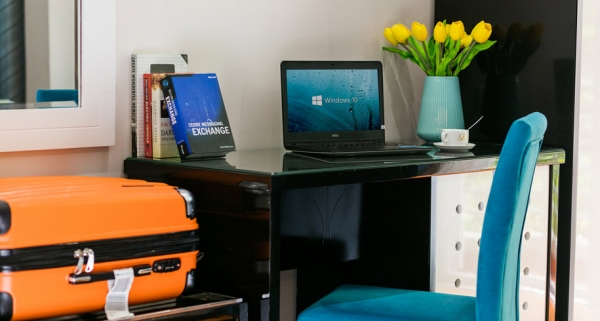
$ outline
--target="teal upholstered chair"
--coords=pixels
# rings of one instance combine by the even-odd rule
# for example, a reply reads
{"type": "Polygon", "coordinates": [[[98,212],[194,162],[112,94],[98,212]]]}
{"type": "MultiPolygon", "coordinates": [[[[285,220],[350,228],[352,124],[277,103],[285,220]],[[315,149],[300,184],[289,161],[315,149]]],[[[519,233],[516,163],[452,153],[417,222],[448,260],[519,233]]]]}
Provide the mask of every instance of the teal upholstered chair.
{"type": "Polygon", "coordinates": [[[365,320],[374,321],[391,320],[414,321],[468,320],[487,321],[519,321],[519,263],[522,235],[533,176],[547,121],[542,114],[535,112],[514,122],[509,131],[502,149],[494,176],[484,219],[478,263],[476,297],[357,285],[342,285],[308,308],[299,315],[298,321],[334,320],[365,320]]]}
{"type": "Polygon", "coordinates": [[[78,90],[74,89],[38,89],[36,93],[36,102],[50,102],[69,101],[73,101],[78,107],[78,90]]]}

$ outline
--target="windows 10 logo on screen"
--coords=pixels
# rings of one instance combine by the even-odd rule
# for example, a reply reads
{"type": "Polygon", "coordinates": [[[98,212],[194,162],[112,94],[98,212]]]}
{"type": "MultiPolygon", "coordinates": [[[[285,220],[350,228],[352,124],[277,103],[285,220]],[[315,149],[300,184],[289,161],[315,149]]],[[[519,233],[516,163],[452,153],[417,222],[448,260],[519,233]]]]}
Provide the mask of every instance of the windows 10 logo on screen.
{"type": "Polygon", "coordinates": [[[316,96],[312,96],[312,105],[315,106],[323,106],[323,101],[327,104],[343,104],[358,103],[359,100],[358,97],[344,98],[336,97],[338,98],[331,98],[331,97],[323,99],[323,95],[320,95],[316,96]]]}
{"type": "Polygon", "coordinates": [[[323,95],[320,95],[316,96],[312,96],[312,105],[318,106],[322,106],[323,101],[322,96],[323,95]]]}

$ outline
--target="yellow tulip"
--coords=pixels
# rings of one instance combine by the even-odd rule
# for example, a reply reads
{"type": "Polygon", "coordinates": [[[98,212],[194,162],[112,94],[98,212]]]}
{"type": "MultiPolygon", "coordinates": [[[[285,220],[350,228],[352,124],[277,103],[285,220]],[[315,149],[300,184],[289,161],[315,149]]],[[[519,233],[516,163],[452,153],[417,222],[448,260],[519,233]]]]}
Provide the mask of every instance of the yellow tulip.
{"type": "Polygon", "coordinates": [[[435,41],[440,43],[444,43],[447,37],[447,33],[446,28],[442,22],[438,22],[435,27],[434,29],[434,33],[433,33],[435,41]]]}
{"type": "Polygon", "coordinates": [[[481,21],[476,25],[471,33],[472,38],[478,43],[482,43],[486,42],[489,38],[491,34],[492,30],[492,28],[491,24],[481,21]]]}
{"type": "Polygon", "coordinates": [[[446,24],[445,27],[446,27],[446,31],[448,35],[450,34],[450,30],[451,26],[450,24],[446,24]]]}
{"type": "Polygon", "coordinates": [[[457,21],[452,23],[450,30],[450,37],[455,41],[462,39],[465,33],[464,28],[462,21],[457,21]]]}
{"type": "Polygon", "coordinates": [[[465,34],[461,40],[461,48],[463,48],[468,47],[471,43],[473,39],[472,36],[465,34]]]}
{"type": "Polygon", "coordinates": [[[405,44],[407,40],[410,36],[411,34],[407,27],[402,24],[397,24],[391,27],[393,36],[397,42],[401,44],[405,44]]]}
{"type": "Polygon", "coordinates": [[[425,41],[427,38],[428,34],[427,27],[424,25],[418,22],[414,22],[413,21],[411,30],[413,35],[416,40],[421,41],[425,41]]]}
{"type": "Polygon", "coordinates": [[[394,38],[391,28],[385,28],[383,33],[385,37],[392,45],[396,46],[398,45],[398,41],[394,38]]]}

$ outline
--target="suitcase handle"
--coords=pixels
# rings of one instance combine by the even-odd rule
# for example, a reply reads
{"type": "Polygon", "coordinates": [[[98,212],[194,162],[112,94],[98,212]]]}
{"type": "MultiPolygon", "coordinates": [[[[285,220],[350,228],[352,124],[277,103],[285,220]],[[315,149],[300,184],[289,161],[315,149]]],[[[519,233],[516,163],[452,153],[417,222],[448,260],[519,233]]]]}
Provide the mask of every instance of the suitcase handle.
{"type": "MultiPolygon", "coordinates": [[[[115,279],[114,273],[112,270],[111,272],[82,274],[77,275],[73,273],[69,275],[68,280],[70,284],[85,284],[100,281],[105,281],[115,279]]],[[[135,277],[149,275],[152,273],[152,267],[147,264],[145,265],[139,265],[133,267],[134,275],[135,277]]]]}

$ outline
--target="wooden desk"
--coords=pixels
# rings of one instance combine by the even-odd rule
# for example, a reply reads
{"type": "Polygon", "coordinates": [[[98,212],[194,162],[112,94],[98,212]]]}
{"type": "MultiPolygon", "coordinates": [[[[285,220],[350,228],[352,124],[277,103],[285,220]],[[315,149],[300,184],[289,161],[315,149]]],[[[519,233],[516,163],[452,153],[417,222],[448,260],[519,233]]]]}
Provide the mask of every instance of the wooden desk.
{"type": "MultiPolygon", "coordinates": [[[[425,155],[388,157],[384,159],[364,158],[340,159],[313,159],[289,153],[282,149],[249,150],[230,153],[223,159],[184,161],[177,159],[156,160],[139,158],[125,159],[125,174],[130,178],[164,182],[190,190],[195,195],[201,233],[201,250],[206,255],[199,264],[197,282],[201,289],[243,298],[249,305],[249,320],[266,320],[267,310],[271,320],[278,320],[280,315],[280,271],[297,270],[297,311],[301,310],[338,285],[344,283],[354,283],[428,290],[432,289],[432,203],[432,178],[493,170],[497,163],[500,145],[479,145],[467,153],[448,154],[435,150],[425,155]]],[[[558,186],[558,165],[564,162],[564,150],[543,148],[537,165],[549,167],[550,178],[548,194],[553,197],[547,210],[549,219],[556,220],[556,194],[550,192],[558,186]]],[[[554,296],[548,282],[547,297],[554,296]]]]}

